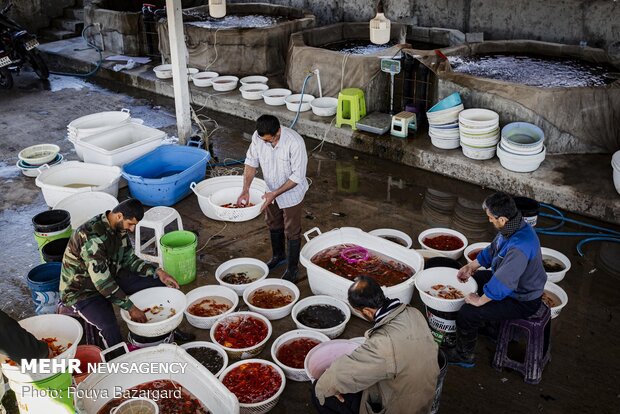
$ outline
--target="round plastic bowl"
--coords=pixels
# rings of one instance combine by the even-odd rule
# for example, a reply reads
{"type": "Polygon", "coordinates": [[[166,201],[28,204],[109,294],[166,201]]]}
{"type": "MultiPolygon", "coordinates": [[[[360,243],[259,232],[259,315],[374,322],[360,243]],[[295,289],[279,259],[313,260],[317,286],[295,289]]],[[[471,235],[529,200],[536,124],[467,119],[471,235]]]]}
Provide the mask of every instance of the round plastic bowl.
{"type": "Polygon", "coordinates": [[[229,288],[236,292],[238,296],[243,296],[245,289],[257,282],[266,278],[269,273],[269,269],[264,262],[253,258],[236,258],[223,263],[216,269],[215,276],[219,284],[229,288]],[[231,268],[240,265],[253,265],[263,269],[263,275],[251,283],[238,285],[226,283],[221,279],[231,268]]]}
{"type": "Polygon", "coordinates": [[[329,337],[319,332],[303,329],[299,329],[287,332],[278,337],[273,343],[271,349],[271,355],[272,359],[277,365],[281,367],[286,377],[291,380],[300,382],[311,381],[304,368],[293,368],[286,365],[277,358],[277,354],[280,347],[287,342],[293,340],[303,338],[315,339],[322,343],[330,341],[329,337]]]}
{"type": "Polygon", "coordinates": [[[343,333],[351,316],[351,310],[345,302],[327,295],[314,295],[300,300],[293,308],[291,314],[292,318],[298,329],[312,330],[326,335],[331,339],[337,338],[339,336],[343,333]],[[345,317],[344,321],[340,324],[331,328],[322,329],[309,327],[302,324],[297,318],[300,311],[312,305],[331,305],[338,308],[344,313],[345,317]]]}
{"type": "Polygon", "coordinates": [[[268,78],[264,76],[256,75],[258,76],[247,76],[240,79],[240,83],[243,85],[260,84],[267,84],[268,80],[268,78]]]}
{"type": "Polygon", "coordinates": [[[304,363],[306,374],[311,381],[313,381],[321,377],[324,372],[330,367],[335,360],[345,355],[349,355],[357,349],[363,343],[350,339],[337,339],[321,343],[311,350],[307,355],[304,363]]]}
{"type": "Polygon", "coordinates": [[[212,86],[212,80],[220,75],[216,72],[207,71],[205,72],[199,72],[193,75],[192,78],[194,85],[198,87],[207,87],[212,86]]]}
{"type": "Polygon", "coordinates": [[[311,102],[315,99],[314,96],[308,94],[304,94],[302,99],[301,94],[294,94],[286,97],[285,102],[288,110],[294,112],[298,111],[303,112],[309,111],[311,108],[311,102]]]}
{"type": "Polygon", "coordinates": [[[459,259],[464,251],[468,244],[467,238],[461,233],[457,231],[451,229],[445,228],[434,228],[423,231],[418,237],[418,241],[423,248],[432,251],[440,253],[440,254],[453,259],[459,259]],[[461,248],[451,251],[444,251],[431,248],[423,243],[424,239],[430,236],[438,236],[441,235],[449,235],[458,237],[463,242],[463,246],[461,248]]]}
{"type": "Polygon", "coordinates": [[[217,91],[223,91],[221,92],[230,91],[236,89],[238,82],[239,78],[235,76],[219,76],[211,80],[213,89],[217,91]]]}
{"type": "Polygon", "coordinates": [[[541,251],[544,260],[544,256],[548,256],[557,260],[561,262],[565,269],[557,272],[547,272],[547,281],[551,282],[556,283],[560,282],[564,278],[566,274],[571,268],[571,263],[567,256],[558,251],[548,248],[542,246],[541,251]]]}
{"type": "Polygon", "coordinates": [[[443,149],[457,149],[460,145],[460,141],[459,137],[447,139],[442,138],[429,134],[431,141],[432,145],[438,148],[443,149]]]}
{"type": "Polygon", "coordinates": [[[145,309],[154,306],[159,305],[165,308],[171,308],[175,310],[174,316],[148,323],[142,323],[134,322],[130,317],[128,311],[122,309],[120,313],[122,318],[126,323],[130,331],[140,336],[147,337],[157,337],[171,332],[179,326],[183,319],[183,314],[186,307],[186,297],[184,293],[176,289],[165,287],[155,287],[142,290],[130,296],[129,299],[140,309],[145,309]]]}
{"type": "Polygon", "coordinates": [[[464,255],[467,262],[467,263],[471,263],[473,261],[470,257],[469,259],[469,254],[473,251],[477,249],[483,249],[487,247],[490,243],[491,242],[477,242],[479,243],[474,243],[467,246],[467,247],[464,251],[464,255]]]}
{"type": "Polygon", "coordinates": [[[544,160],[546,153],[546,149],[544,146],[540,153],[532,155],[523,155],[514,154],[505,150],[501,142],[497,145],[497,155],[500,160],[501,165],[506,169],[515,172],[532,172],[539,168],[540,165],[544,160]]]}
{"type": "Polygon", "coordinates": [[[249,83],[242,85],[239,89],[243,98],[249,100],[261,100],[263,92],[269,89],[267,85],[260,83],[249,83]]]}
{"type": "Polygon", "coordinates": [[[383,229],[376,229],[369,232],[369,234],[384,238],[390,237],[391,238],[395,238],[400,240],[404,243],[399,243],[410,249],[412,245],[412,240],[410,236],[403,232],[395,229],[381,228],[383,229]]]}
{"type": "Polygon", "coordinates": [[[193,348],[199,348],[204,347],[212,349],[218,352],[218,353],[223,359],[223,364],[221,369],[213,375],[217,377],[227,368],[229,362],[227,354],[222,347],[215,343],[210,342],[206,341],[195,341],[180,345],[180,347],[186,351],[193,348]]]}
{"type": "Polygon", "coordinates": [[[511,147],[526,149],[531,148],[538,148],[542,146],[544,142],[544,133],[541,128],[533,124],[524,122],[516,122],[505,125],[502,129],[501,134],[502,138],[508,146],[507,149],[511,147]]]}
{"type": "Polygon", "coordinates": [[[425,292],[430,291],[432,286],[439,284],[446,285],[450,285],[459,290],[466,296],[471,293],[477,292],[477,283],[471,276],[466,283],[460,282],[457,277],[458,270],[453,268],[443,267],[436,267],[434,268],[426,269],[416,275],[415,284],[423,303],[430,308],[436,310],[444,312],[457,312],[465,302],[464,298],[460,299],[445,299],[433,296],[425,292]]]}
{"type": "Polygon", "coordinates": [[[254,188],[250,188],[249,195],[249,201],[253,206],[242,208],[229,208],[221,206],[231,203],[236,203],[240,193],[239,187],[232,187],[219,190],[215,192],[208,198],[208,202],[215,213],[220,219],[228,221],[245,221],[253,219],[260,215],[262,206],[264,202],[262,197],[263,193],[254,188]]]}
{"type": "MultiPolygon", "coordinates": [[[[16,167],[21,170],[22,174],[28,177],[32,177],[33,178],[38,176],[40,172],[39,167],[41,166],[32,165],[25,163],[19,159],[16,164],[16,167]]],[[[63,163],[64,159],[63,155],[59,153],[51,162],[46,164],[50,167],[63,163]]]]}
{"type": "Polygon", "coordinates": [[[252,284],[252,286],[246,289],[243,294],[243,299],[251,311],[258,313],[266,317],[270,320],[274,320],[281,319],[289,315],[296,302],[299,300],[300,292],[295,284],[283,279],[270,279],[266,278],[252,284]],[[253,305],[250,300],[251,295],[258,289],[263,288],[279,288],[280,286],[289,290],[293,293],[293,299],[291,303],[280,308],[270,309],[263,308],[253,305]]]}
{"type": "Polygon", "coordinates": [[[494,125],[499,125],[499,114],[493,111],[486,109],[473,108],[464,110],[459,114],[459,122],[464,126],[471,129],[478,128],[488,128],[494,125]]]}
{"type": "Polygon", "coordinates": [[[48,163],[56,158],[60,150],[60,146],[53,144],[38,144],[26,148],[20,151],[18,155],[19,160],[32,166],[36,166],[48,163]]]}
{"type": "Polygon", "coordinates": [[[486,160],[490,159],[494,157],[496,152],[496,147],[493,145],[489,147],[484,148],[474,147],[467,145],[461,141],[461,146],[463,154],[468,158],[475,160],[486,160]]]}
{"type": "Polygon", "coordinates": [[[291,95],[293,93],[289,89],[277,88],[275,89],[270,89],[262,93],[264,101],[267,105],[274,106],[286,105],[285,98],[291,95]]]}
{"type": "Polygon", "coordinates": [[[165,64],[154,67],[153,70],[155,73],[157,78],[162,79],[168,79],[172,78],[172,65],[170,64],[165,64]]]}
{"type": "Polygon", "coordinates": [[[73,194],[67,197],[58,202],[53,208],[56,210],[65,210],[69,212],[71,216],[71,228],[76,229],[82,224],[99,214],[103,213],[108,210],[112,210],[115,206],[119,204],[118,200],[113,196],[108,193],[97,191],[73,194]]]}
{"type": "Polygon", "coordinates": [[[193,326],[200,329],[210,329],[218,318],[234,312],[238,305],[239,297],[235,291],[227,287],[219,285],[205,285],[188,292],[186,296],[187,306],[184,311],[187,321],[193,326]],[[189,308],[196,300],[211,296],[217,296],[222,297],[231,301],[232,305],[230,309],[218,315],[209,317],[197,316],[190,313],[189,308]]]}
{"type": "Polygon", "coordinates": [[[561,303],[560,305],[551,308],[551,317],[552,319],[557,317],[568,302],[568,296],[562,288],[556,284],[549,281],[545,283],[544,290],[552,293],[556,295],[560,299],[561,303]]]}
{"type": "Polygon", "coordinates": [[[455,92],[440,101],[427,111],[431,113],[454,107],[460,105],[462,102],[461,97],[459,93],[455,92]]]}
{"type": "Polygon", "coordinates": [[[338,102],[337,98],[329,97],[323,97],[321,98],[317,98],[311,101],[311,107],[314,114],[318,116],[333,116],[336,114],[338,102]]]}
{"type": "Polygon", "coordinates": [[[250,403],[239,403],[240,411],[241,414],[265,414],[272,410],[277,405],[278,401],[286,386],[286,378],[281,368],[273,362],[261,359],[248,359],[250,360],[241,361],[231,364],[219,377],[220,381],[223,381],[229,372],[241,365],[249,363],[259,363],[273,367],[281,377],[281,385],[277,392],[271,397],[261,402],[249,404],[250,403]]]}
{"type": "Polygon", "coordinates": [[[262,351],[272,334],[272,326],[269,320],[264,316],[254,312],[249,312],[235,312],[220,318],[215,322],[210,331],[210,335],[211,341],[223,348],[231,359],[246,359],[255,357],[262,351]],[[229,348],[219,343],[215,338],[215,333],[219,325],[235,318],[247,317],[250,316],[256,318],[264,322],[268,329],[266,337],[260,342],[251,347],[243,348],[229,348]]]}

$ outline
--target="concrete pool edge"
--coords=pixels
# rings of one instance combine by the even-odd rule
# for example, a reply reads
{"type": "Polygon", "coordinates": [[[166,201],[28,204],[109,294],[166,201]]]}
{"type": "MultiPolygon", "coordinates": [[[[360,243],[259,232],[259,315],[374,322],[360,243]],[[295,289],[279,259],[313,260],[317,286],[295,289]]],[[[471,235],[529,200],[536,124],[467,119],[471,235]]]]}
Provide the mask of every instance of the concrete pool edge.
{"type": "MultiPolygon", "coordinates": [[[[525,195],[576,213],[611,222],[620,223],[620,197],[615,191],[612,180],[611,155],[550,155],[536,172],[525,174],[513,173],[502,168],[498,159],[480,162],[470,160],[464,156],[460,150],[439,150],[432,146],[425,132],[408,140],[357,133],[345,127],[341,129],[333,127],[326,131],[331,120],[305,113],[300,116],[297,126],[298,132],[307,137],[320,140],[325,136],[325,141],[341,146],[485,187],[506,191],[514,194],[525,195]],[[572,179],[569,183],[562,177],[571,172],[572,179]],[[582,165],[588,167],[587,173],[581,170],[582,165]]],[[[259,101],[245,101],[237,90],[223,95],[209,94],[213,90],[197,88],[191,85],[193,102],[208,109],[252,120],[264,113],[276,114],[284,125],[290,124],[295,114],[284,107],[270,107],[259,101]]],[[[53,70],[88,72],[99,57],[95,50],[81,50],[84,46],[81,37],[41,45],[41,49],[53,70]]],[[[157,80],[149,65],[128,71],[116,72],[112,71],[113,62],[105,62],[96,77],[152,92],[167,97],[173,97],[172,81],[157,80]]]]}

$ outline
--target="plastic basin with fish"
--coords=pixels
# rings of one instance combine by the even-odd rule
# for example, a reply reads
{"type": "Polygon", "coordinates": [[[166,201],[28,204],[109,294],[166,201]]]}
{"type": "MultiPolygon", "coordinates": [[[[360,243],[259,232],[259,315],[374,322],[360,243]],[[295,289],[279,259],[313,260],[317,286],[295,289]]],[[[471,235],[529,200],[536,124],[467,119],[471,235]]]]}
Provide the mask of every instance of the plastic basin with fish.
{"type": "Polygon", "coordinates": [[[157,337],[173,331],[181,324],[186,306],[186,295],[181,290],[165,287],[155,287],[142,290],[128,297],[134,304],[138,308],[143,310],[157,306],[163,307],[162,311],[155,315],[151,322],[143,323],[139,323],[132,320],[128,311],[121,309],[120,313],[122,318],[126,323],[131,332],[144,337],[157,337]]]}
{"type": "Polygon", "coordinates": [[[348,304],[338,299],[325,295],[314,295],[300,300],[293,308],[291,314],[293,320],[298,329],[312,330],[326,335],[331,339],[337,338],[339,336],[343,333],[351,316],[351,310],[348,304]],[[297,315],[304,309],[313,305],[330,305],[335,307],[342,311],[345,317],[344,321],[334,327],[328,328],[315,328],[304,325],[298,320],[297,315]]]}
{"type": "Polygon", "coordinates": [[[299,300],[300,292],[296,285],[289,281],[282,279],[265,278],[265,279],[255,282],[243,292],[243,298],[249,309],[266,317],[270,320],[276,320],[281,319],[289,315],[296,302],[299,300]],[[292,292],[293,296],[292,301],[288,304],[279,308],[269,309],[256,306],[252,304],[250,298],[255,291],[262,288],[274,288],[272,289],[283,288],[292,292]]]}
{"type": "Polygon", "coordinates": [[[436,310],[443,312],[456,312],[462,307],[465,302],[464,298],[458,299],[446,299],[434,296],[428,293],[434,285],[449,285],[459,290],[466,296],[471,293],[477,293],[478,285],[472,276],[464,283],[460,282],[457,277],[458,270],[453,268],[443,267],[433,267],[435,268],[425,269],[416,276],[415,284],[423,303],[430,308],[436,310]]]}
{"type": "Polygon", "coordinates": [[[186,294],[186,299],[187,305],[184,311],[187,321],[193,326],[200,329],[210,329],[217,319],[233,312],[234,312],[238,305],[239,297],[236,292],[226,286],[216,285],[205,285],[192,290],[186,294]],[[222,297],[232,302],[231,308],[220,314],[215,316],[199,316],[191,314],[189,311],[190,306],[195,302],[200,299],[213,296],[222,297]]]}
{"type": "Polygon", "coordinates": [[[571,261],[567,256],[556,250],[544,247],[541,247],[541,251],[543,258],[543,263],[546,256],[550,257],[560,262],[564,267],[565,269],[554,272],[550,272],[546,271],[547,277],[548,282],[558,283],[565,277],[566,273],[570,270],[571,266],[571,261]]]}
{"type": "Polygon", "coordinates": [[[256,282],[265,279],[269,273],[269,269],[264,262],[253,258],[235,258],[237,259],[232,259],[223,263],[216,269],[215,276],[218,283],[231,289],[236,292],[238,296],[243,296],[244,290],[256,282]],[[259,268],[262,270],[262,274],[251,283],[245,284],[232,284],[224,282],[222,279],[232,268],[245,265],[259,268]]]}
{"type": "Polygon", "coordinates": [[[298,329],[283,333],[273,343],[271,349],[271,356],[273,361],[281,367],[284,372],[286,377],[291,380],[300,382],[309,381],[310,379],[307,374],[305,368],[294,368],[286,365],[278,359],[277,354],[282,345],[283,345],[290,341],[303,338],[316,340],[320,343],[329,342],[330,338],[323,334],[315,331],[302,329],[298,329]]]}

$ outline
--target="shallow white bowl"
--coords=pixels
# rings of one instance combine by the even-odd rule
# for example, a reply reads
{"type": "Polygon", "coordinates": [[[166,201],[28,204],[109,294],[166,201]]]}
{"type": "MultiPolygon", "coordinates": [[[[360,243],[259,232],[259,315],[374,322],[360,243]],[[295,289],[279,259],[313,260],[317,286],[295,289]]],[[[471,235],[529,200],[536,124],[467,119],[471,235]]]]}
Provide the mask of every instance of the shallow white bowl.
{"type": "Polygon", "coordinates": [[[186,351],[192,348],[199,348],[204,347],[212,349],[218,352],[218,353],[223,359],[223,365],[221,369],[217,373],[213,373],[216,378],[227,368],[229,360],[227,354],[222,347],[215,343],[210,342],[206,341],[195,341],[193,342],[188,342],[179,346],[186,351]]]}
{"type": "Polygon", "coordinates": [[[461,140],[461,146],[463,154],[467,157],[474,160],[486,160],[490,159],[494,157],[496,153],[496,147],[492,146],[485,148],[478,148],[469,146],[465,144],[461,140]]]}
{"type": "Polygon", "coordinates": [[[193,75],[192,76],[192,80],[195,86],[200,87],[208,87],[212,86],[212,80],[220,76],[217,72],[205,71],[207,72],[199,72],[193,75]]]}
{"type": "Polygon", "coordinates": [[[296,302],[299,300],[300,292],[296,285],[289,281],[282,279],[266,278],[254,283],[243,292],[243,299],[250,311],[258,313],[266,317],[270,320],[274,320],[281,319],[289,315],[296,302]],[[251,295],[257,290],[261,288],[277,288],[282,287],[290,290],[293,294],[293,298],[292,302],[285,306],[273,309],[268,309],[259,307],[252,304],[250,300],[251,295]]]}
{"type": "Polygon", "coordinates": [[[235,258],[237,259],[232,259],[221,264],[216,270],[215,275],[216,279],[220,285],[225,286],[236,292],[238,296],[243,296],[245,289],[253,285],[253,284],[266,278],[269,273],[269,269],[265,263],[259,260],[252,258],[235,258]],[[248,264],[257,266],[263,269],[263,275],[250,284],[236,285],[227,283],[222,281],[221,278],[226,274],[228,270],[235,266],[241,265],[248,264]]]}
{"type": "Polygon", "coordinates": [[[289,89],[279,88],[275,89],[270,89],[262,93],[262,98],[263,96],[264,101],[267,105],[276,106],[286,105],[285,98],[291,95],[293,93],[289,89]]]}
{"type": "Polygon", "coordinates": [[[243,85],[252,84],[267,84],[268,80],[268,78],[264,76],[256,75],[258,76],[247,76],[240,79],[240,83],[243,85]]]}
{"type": "Polygon", "coordinates": [[[314,96],[307,94],[303,94],[303,98],[300,94],[294,94],[286,97],[285,102],[288,110],[294,112],[300,111],[301,112],[305,112],[311,110],[311,102],[315,99],[314,96]]]}
{"type": "Polygon", "coordinates": [[[403,241],[406,248],[411,248],[412,244],[412,240],[410,236],[403,232],[395,229],[382,228],[380,229],[376,229],[369,232],[369,234],[384,238],[386,238],[382,236],[388,236],[393,237],[399,239],[403,241]]]}
{"type": "Polygon", "coordinates": [[[261,100],[263,92],[264,92],[270,88],[266,84],[258,83],[247,83],[243,85],[239,89],[243,98],[249,100],[261,100]]]}
{"type": "Polygon", "coordinates": [[[270,338],[273,332],[271,323],[267,318],[254,312],[235,312],[218,319],[215,323],[210,331],[210,335],[211,341],[224,349],[230,358],[237,359],[243,359],[252,358],[258,355],[263,349],[270,338]],[[230,348],[223,345],[216,341],[215,334],[218,325],[224,323],[228,320],[239,317],[248,317],[250,316],[260,320],[266,324],[267,328],[267,335],[262,341],[250,347],[244,348],[230,348]]]}
{"type": "Polygon", "coordinates": [[[217,91],[223,91],[221,92],[231,91],[236,89],[238,82],[239,78],[235,76],[219,76],[211,80],[213,89],[217,91]]]}
{"type": "Polygon", "coordinates": [[[325,295],[313,295],[305,298],[299,301],[293,308],[291,314],[293,320],[298,329],[312,330],[326,335],[331,339],[337,338],[339,336],[343,333],[351,316],[351,310],[348,304],[338,299],[325,295]],[[344,313],[345,317],[344,321],[340,324],[334,327],[322,329],[309,327],[304,325],[297,320],[297,316],[300,311],[312,305],[331,305],[339,309],[344,313]]]}
{"type": "Polygon", "coordinates": [[[192,290],[186,294],[187,304],[184,311],[187,321],[193,326],[200,329],[209,329],[212,327],[216,320],[235,311],[238,305],[239,297],[234,290],[222,285],[205,285],[192,290]],[[231,301],[232,305],[230,309],[218,315],[209,317],[199,316],[194,315],[189,312],[189,307],[196,301],[202,298],[210,297],[211,296],[217,296],[222,297],[231,301]]]}
{"type": "Polygon", "coordinates": [[[337,98],[329,97],[323,97],[321,98],[317,98],[311,101],[311,107],[314,114],[318,116],[334,116],[337,110],[338,100],[337,98]]]}
{"type": "Polygon", "coordinates": [[[469,254],[474,250],[479,249],[483,249],[487,247],[490,243],[491,242],[477,242],[479,243],[474,243],[467,246],[467,247],[464,251],[464,256],[467,262],[467,263],[471,263],[473,260],[469,258],[469,254]]]}
{"type": "Polygon", "coordinates": [[[461,233],[457,231],[451,229],[445,228],[431,228],[433,229],[428,229],[420,233],[418,237],[418,241],[423,248],[432,251],[437,252],[444,256],[449,257],[455,260],[461,257],[462,254],[468,244],[467,238],[461,233]],[[431,248],[424,244],[423,240],[429,236],[438,236],[441,235],[449,235],[458,237],[463,242],[463,246],[457,250],[449,251],[444,251],[431,248]]]}
{"type": "Polygon", "coordinates": [[[566,273],[570,270],[571,266],[571,261],[567,256],[556,250],[544,247],[541,247],[541,252],[542,256],[549,256],[560,261],[564,265],[565,269],[561,271],[557,272],[547,272],[547,280],[550,282],[557,283],[561,281],[565,277],[566,273]]]}
{"type": "Polygon", "coordinates": [[[42,165],[48,163],[56,158],[60,150],[60,146],[53,144],[38,144],[36,145],[30,146],[22,150],[18,154],[18,159],[32,166],[37,166],[42,165]]]}
{"type": "Polygon", "coordinates": [[[300,382],[311,381],[304,368],[293,368],[286,365],[277,358],[277,353],[280,347],[287,342],[295,339],[306,338],[318,340],[321,343],[330,341],[330,338],[319,332],[311,330],[301,329],[297,329],[285,333],[278,337],[273,343],[271,349],[271,356],[273,361],[281,367],[288,379],[300,382]]]}

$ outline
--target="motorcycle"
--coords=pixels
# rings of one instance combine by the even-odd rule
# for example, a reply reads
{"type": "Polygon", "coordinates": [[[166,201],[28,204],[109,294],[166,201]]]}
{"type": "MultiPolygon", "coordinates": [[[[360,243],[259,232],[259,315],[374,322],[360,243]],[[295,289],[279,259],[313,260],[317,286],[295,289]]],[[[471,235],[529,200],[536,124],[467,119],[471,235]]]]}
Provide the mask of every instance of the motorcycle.
{"type": "MultiPolygon", "coordinates": [[[[49,71],[37,47],[39,43],[35,35],[30,34],[24,27],[7,16],[8,12],[13,5],[10,0],[7,5],[0,11],[0,51],[4,46],[4,52],[10,61],[9,65],[2,66],[2,55],[0,52],[0,72],[6,72],[1,69],[8,69],[18,71],[27,63],[31,66],[40,79],[45,80],[49,78],[49,71]]],[[[8,89],[12,86],[12,76],[9,83],[5,78],[5,73],[0,73],[0,87],[8,89]],[[5,86],[10,83],[10,86],[5,86]]]]}
{"type": "Polygon", "coordinates": [[[0,89],[8,89],[12,88],[13,84],[13,80],[11,72],[9,69],[9,65],[13,62],[8,55],[2,42],[0,40],[0,89]]]}

